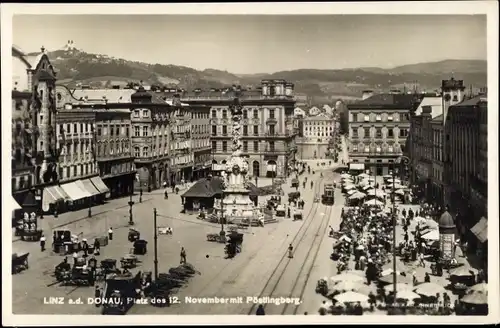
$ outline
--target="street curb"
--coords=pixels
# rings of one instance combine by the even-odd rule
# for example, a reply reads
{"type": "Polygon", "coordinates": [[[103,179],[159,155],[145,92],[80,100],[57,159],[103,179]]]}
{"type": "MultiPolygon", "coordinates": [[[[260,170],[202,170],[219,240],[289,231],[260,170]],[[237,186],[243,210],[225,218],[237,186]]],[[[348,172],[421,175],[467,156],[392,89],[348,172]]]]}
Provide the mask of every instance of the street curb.
{"type": "MultiPolygon", "coordinates": [[[[61,224],[54,226],[51,228],[52,230],[66,226],[89,218],[88,216],[84,216],[86,217],[79,218],[66,223],[61,224]]],[[[127,204],[122,206],[121,206],[108,210],[103,211],[98,213],[92,214],[95,215],[99,215],[103,214],[117,210],[128,207],[130,206],[127,204]]],[[[14,243],[22,240],[21,239],[21,238],[16,238],[11,241],[14,243]]],[[[150,201],[154,198],[151,198],[143,200],[143,203],[149,201],[150,201]]]]}

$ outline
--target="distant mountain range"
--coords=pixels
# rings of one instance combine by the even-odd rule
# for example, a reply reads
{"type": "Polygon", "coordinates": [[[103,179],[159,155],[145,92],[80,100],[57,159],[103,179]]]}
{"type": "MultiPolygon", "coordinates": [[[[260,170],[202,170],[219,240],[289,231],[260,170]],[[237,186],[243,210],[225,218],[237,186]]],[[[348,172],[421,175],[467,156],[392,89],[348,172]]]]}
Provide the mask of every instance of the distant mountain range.
{"type": "Polygon", "coordinates": [[[471,85],[476,89],[487,85],[487,62],[483,60],[447,60],[435,62],[406,65],[388,69],[372,67],[327,70],[313,69],[302,69],[277,72],[269,74],[234,74],[230,72],[213,69],[198,70],[183,66],[155,64],[126,60],[99,54],[92,54],[76,49],[64,49],[47,53],[58,73],[58,83],[65,84],[69,87],[76,87],[78,83],[90,85],[97,88],[108,87],[119,84],[124,85],[130,82],[137,82],[141,80],[150,85],[175,86],[189,90],[196,89],[220,88],[235,84],[247,87],[257,87],[262,79],[283,79],[295,83],[295,91],[312,97],[316,101],[328,101],[343,97],[353,97],[360,96],[363,89],[379,91],[395,88],[411,90],[416,87],[420,90],[430,91],[439,88],[442,79],[447,79],[452,76],[458,79],[463,79],[466,85],[471,85]]]}

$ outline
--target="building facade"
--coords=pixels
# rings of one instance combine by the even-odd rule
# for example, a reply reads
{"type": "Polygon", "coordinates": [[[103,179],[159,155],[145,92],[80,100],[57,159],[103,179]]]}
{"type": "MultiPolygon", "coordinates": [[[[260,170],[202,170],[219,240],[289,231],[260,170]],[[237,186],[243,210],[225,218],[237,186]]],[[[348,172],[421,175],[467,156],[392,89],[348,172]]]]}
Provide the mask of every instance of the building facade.
{"type": "Polygon", "coordinates": [[[315,116],[306,117],[302,119],[302,126],[303,130],[300,134],[301,136],[297,138],[298,155],[301,160],[308,159],[324,159],[328,158],[330,150],[330,143],[334,135],[335,127],[335,120],[329,116],[323,113],[321,113],[315,116]]]}
{"type": "Polygon", "coordinates": [[[365,168],[370,170],[378,175],[386,175],[395,161],[405,152],[406,140],[409,134],[410,124],[410,111],[415,109],[418,104],[418,99],[413,95],[392,93],[390,94],[379,94],[370,96],[363,100],[353,104],[348,104],[349,126],[348,150],[351,163],[355,163],[364,164],[365,168]]]}
{"type": "Polygon", "coordinates": [[[210,139],[211,128],[210,121],[210,108],[206,106],[198,106],[192,105],[192,117],[191,121],[192,131],[192,146],[194,154],[193,179],[198,180],[196,179],[207,177],[210,173],[212,161],[212,155],[210,139]]]}
{"type": "MultiPolygon", "coordinates": [[[[295,101],[293,94],[293,85],[283,80],[262,81],[262,86],[255,90],[240,90],[242,94],[240,98],[243,106],[242,134],[243,146],[243,153],[248,158],[249,166],[249,173],[253,176],[285,176],[293,164],[297,150],[295,143],[294,115],[295,101]]],[[[205,105],[210,107],[212,161],[216,164],[223,164],[231,154],[231,134],[232,128],[230,107],[236,94],[236,90],[218,90],[202,91],[198,89],[193,93],[186,92],[181,94],[181,100],[192,105],[205,105]]]]}
{"type": "Polygon", "coordinates": [[[191,122],[193,114],[189,105],[181,103],[178,95],[175,95],[172,103],[173,107],[169,112],[169,116],[171,124],[170,161],[170,179],[173,183],[178,184],[183,181],[187,181],[191,180],[193,176],[194,156],[195,153],[193,148],[194,142],[191,122]]]}
{"type": "Polygon", "coordinates": [[[445,140],[444,131],[444,115],[442,114],[432,119],[431,123],[432,135],[432,170],[431,179],[432,183],[430,189],[431,199],[434,199],[436,203],[444,208],[445,203],[444,194],[444,187],[445,183],[444,176],[444,138],[445,140]]]}
{"type": "Polygon", "coordinates": [[[481,215],[486,214],[487,184],[486,180],[487,154],[485,147],[479,143],[481,136],[485,141],[485,120],[484,116],[487,111],[487,98],[483,96],[478,96],[449,107],[445,128],[445,138],[446,142],[445,149],[445,199],[457,216],[457,226],[464,235],[479,221],[481,215]],[[484,126],[481,134],[481,122],[484,126]]]}

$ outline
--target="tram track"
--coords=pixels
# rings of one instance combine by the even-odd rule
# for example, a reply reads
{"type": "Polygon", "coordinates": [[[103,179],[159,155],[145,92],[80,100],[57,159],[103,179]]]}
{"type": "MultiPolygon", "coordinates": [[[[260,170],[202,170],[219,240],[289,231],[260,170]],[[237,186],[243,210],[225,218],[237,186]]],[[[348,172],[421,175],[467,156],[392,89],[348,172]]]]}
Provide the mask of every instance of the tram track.
{"type": "MultiPolygon", "coordinates": [[[[289,258],[285,248],[284,250],[280,250],[283,254],[278,263],[267,280],[262,290],[259,294],[258,299],[267,296],[272,297],[279,285],[283,276],[285,273],[288,266],[294,259],[289,258]],[[268,292],[266,291],[272,289],[268,292]]],[[[313,203],[311,209],[299,230],[295,235],[291,243],[294,248],[294,254],[297,252],[313,223],[315,215],[320,207],[319,203],[313,203]]],[[[325,177],[323,177],[316,181],[316,185],[314,189],[314,193],[317,194],[320,190],[325,177]]],[[[253,315],[258,304],[254,303],[248,312],[249,315],[253,315]]],[[[326,215],[326,212],[322,220],[320,226],[324,223],[325,217],[328,217],[327,224],[329,219],[330,214],[326,215]]],[[[265,310],[268,304],[264,304],[264,308],[265,310]]],[[[319,228],[315,234],[317,234],[320,230],[319,228]]]]}
{"type": "MultiPolygon", "coordinates": [[[[224,280],[223,284],[230,282],[234,280],[250,267],[251,262],[250,260],[254,258],[267,246],[266,243],[262,243],[256,250],[254,250],[248,258],[248,260],[244,262],[240,265],[235,267],[231,272],[229,276],[224,280]]],[[[220,277],[220,274],[226,270],[234,262],[230,262],[221,268],[214,276],[210,281],[205,284],[200,291],[195,294],[195,297],[202,295],[212,284],[213,281],[220,277]]],[[[300,232],[303,228],[306,222],[310,220],[311,216],[312,218],[316,212],[318,207],[318,203],[313,203],[313,204],[307,213],[299,230],[292,241],[292,244],[300,232]]],[[[314,188],[315,192],[319,191],[322,179],[318,179],[314,188]]],[[[280,245],[281,249],[286,241],[286,240],[280,245]]],[[[277,222],[274,230],[278,230],[277,222]]]]}

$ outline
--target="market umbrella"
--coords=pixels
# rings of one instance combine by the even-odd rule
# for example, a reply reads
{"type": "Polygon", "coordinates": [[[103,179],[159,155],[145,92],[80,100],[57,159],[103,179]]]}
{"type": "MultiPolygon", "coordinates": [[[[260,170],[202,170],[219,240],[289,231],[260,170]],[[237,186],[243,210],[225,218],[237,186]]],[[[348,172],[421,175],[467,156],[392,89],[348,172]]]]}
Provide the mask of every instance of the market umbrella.
{"type": "Polygon", "coordinates": [[[399,189],[393,192],[395,193],[395,194],[403,196],[405,195],[405,191],[403,189],[399,189]]]}
{"type": "Polygon", "coordinates": [[[384,175],[383,178],[384,179],[391,179],[394,177],[392,175],[386,174],[388,175],[384,175]]]}
{"type": "Polygon", "coordinates": [[[366,179],[370,182],[375,182],[376,181],[374,177],[369,177],[366,179]]]}
{"type": "Polygon", "coordinates": [[[365,284],[361,281],[344,280],[337,282],[332,288],[332,290],[337,291],[343,292],[348,291],[357,291],[362,288],[365,284]]]}
{"type": "Polygon", "coordinates": [[[480,283],[471,287],[467,290],[467,294],[471,292],[475,292],[479,291],[480,292],[487,293],[488,291],[488,287],[487,283],[480,283]]]}
{"type": "Polygon", "coordinates": [[[471,276],[475,275],[477,272],[475,269],[466,265],[464,265],[457,268],[450,270],[450,276],[464,277],[471,276]]]}
{"type": "Polygon", "coordinates": [[[385,197],[386,196],[385,192],[379,189],[371,189],[369,190],[368,190],[367,194],[371,196],[381,197],[385,197]]]}
{"type": "Polygon", "coordinates": [[[357,192],[355,193],[350,196],[349,195],[349,199],[362,199],[366,197],[366,194],[365,194],[361,192],[357,192]]]}
{"type": "MultiPolygon", "coordinates": [[[[408,267],[402,262],[398,260],[396,262],[396,271],[403,272],[404,272],[408,271],[408,267]]],[[[389,271],[391,275],[393,271],[393,263],[391,260],[391,263],[387,263],[382,266],[382,269],[384,271],[382,272],[390,270],[389,271]]],[[[382,273],[382,276],[384,276],[387,274],[382,273]]]]}
{"type": "Polygon", "coordinates": [[[440,240],[440,234],[438,230],[431,230],[422,236],[422,238],[426,240],[430,240],[435,241],[440,240]]]}
{"type": "Polygon", "coordinates": [[[359,174],[358,177],[365,178],[369,178],[369,175],[365,173],[361,173],[363,174],[359,174]]]}
{"type": "Polygon", "coordinates": [[[359,192],[355,189],[351,189],[347,191],[347,193],[349,196],[355,194],[353,193],[359,192]]]}
{"type": "Polygon", "coordinates": [[[351,175],[347,173],[344,173],[340,175],[342,178],[351,178],[351,175]]]}
{"type": "Polygon", "coordinates": [[[377,295],[377,286],[373,284],[369,285],[363,284],[356,290],[355,291],[357,292],[365,295],[369,295],[371,293],[375,295],[377,295]]]}
{"type": "Polygon", "coordinates": [[[420,216],[418,216],[414,218],[414,221],[420,224],[424,224],[426,221],[426,219],[420,216]]]}
{"type": "Polygon", "coordinates": [[[355,303],[359,302],[364,303],[368,301],[368,296],[361,293],[350,291],[343,293],[335,296],[334,299],[341,303],[355,303]]]}
{"type": "Polygon", "coordinates": [[[445,288],[435,283],[430,282],[428,283],[424,283],[417,286],[414,290],[416,293],[424,296],[431,297],[436,296],[437,293],[442,294],[447,292],[445,288]]]}
{"type": "Polygon", "coordinates": [[[351,184],[347,184],[349,185],[345,185],[344,188],[345,189],[347,190],[356,189],[356,186],[355,186],[351,184]]]}
{"type": "MultiPolygon", "coordinates": [[[[413,283],[412,277],[411,277],[407,275],[403,276],[404,275],[397,275],[396,279],[396,283],[400,283],[411,284],[413,283]]],[[[393,274],[389,274],[380,278],[379,281],[393,285],[394,283],[394,276],[393,274]]]]}
{"type": "MultiPolygon", "coordinates": [[[[397,292],[401,291],[410,290],[410,292],[413,288],[413,286],[407,283],[402,283],[398,282],[397,284],[396,282],[396,288],[397,292]]],[[[394,290],[394,284],[392,284],[384,286],[384,288],[386,292],[390,292],[394,290]]]]}
{"type": "Polygon", "coordinates": [[[417,294],[410,290],[403,290],[401,291],[397,291],[396,298],[396,299],[411,300],[418,299],[422,297],[418,294],[417,294]]]}
{"type": "Polygon", "coordinates": [[[351,281],[364,282],[365,280],[365,278],[360,275],[348,272],[345,272],[338,275],[334,276],[333,275],[330,279],[334,282],[347,281],[351,281]]]}
{"type": "Polygon", "coordinates": [[[425,225],[431,229],[438,229],[440,224],[435,221],[431,219],[427,219],[425,223],[425,225]]]}
{"type": "Polygon", "coordinates": [[[401,183],[401,180],[399,178],[395,178],[391,177],[387,179],[388,184],[389,183],[392,183],[394,181],[396,183],[401,183]]]}
{"type": "Polygon", "coordinates": [[[384,203],[376,199],[372,199],[364,203],[367,205],[372,206],[380,206],[384,205],[384,203]]]}
{"type": "Polygon", "coordinates": [[[479,305],[488,304],[488,294],[486,290],[486,292],[476,291],[471,291],[473,292],[469,292],[459,301],[466,303],[479,305]]]}

